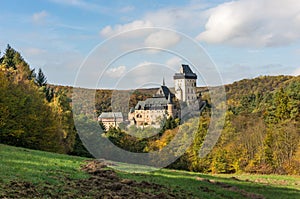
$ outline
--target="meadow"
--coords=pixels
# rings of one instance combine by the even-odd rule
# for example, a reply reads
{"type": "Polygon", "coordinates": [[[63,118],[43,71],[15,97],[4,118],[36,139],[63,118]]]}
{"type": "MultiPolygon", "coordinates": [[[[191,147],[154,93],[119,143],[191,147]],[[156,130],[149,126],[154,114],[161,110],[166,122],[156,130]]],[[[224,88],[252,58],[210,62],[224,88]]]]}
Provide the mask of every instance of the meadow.
{"type": "MultiPolygon", "coordinates": [[[[274,175],[227,174],[217,174],[217,175],[166,169],[162,169],[146,173],[138,173],[126,172],[124,168],[139,170],[131,165],[117,164],[112,172],[116,172],[118,184],[123,184],[129,181],[139,183],[144,185],[136,188],[134,193],[159,192],[161,197],[169,196],[165,198],[179,198],[251,198],[300,198],[300,176],[274,175]],[[162,195],[169,192],[174,195],[162,195]]],[[[103,194],[103,189],[96,189],[100,182],[88,185],[94,187],[82,186],[91,183],[87,180],[92,178],[97,181],[92,174],[82,170],[81,168],[88,163],[86,158],[77,157],[15,147],[0,144],[0,198],[32,198],[57,197],[66,198],[70,197],[89,198],[103,194]]],[[[127,190],[122,188],[118,189],[106,187],[109,192],[127,190]]],[[[135,165],[141,170],[144,167],[135,165]]],[[[105,168],[105,170],[112,170],[111,168],[105,168]]],[[[108,178],[114,175],[111,173],[108,178]]]]}

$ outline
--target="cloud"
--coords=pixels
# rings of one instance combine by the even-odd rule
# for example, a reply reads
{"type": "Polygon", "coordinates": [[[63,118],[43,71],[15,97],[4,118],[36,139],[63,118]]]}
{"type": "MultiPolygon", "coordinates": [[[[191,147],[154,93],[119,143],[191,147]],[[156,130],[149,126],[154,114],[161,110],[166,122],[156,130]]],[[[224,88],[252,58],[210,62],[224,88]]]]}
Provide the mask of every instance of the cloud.
{"type": "MultiPolygon", "coordinates": [[[[289,74],[297,75],[297,71],[296,69],[295,71],[293,67],[283,65],[278,63],[274,63],[259,65],[253,65],[249,63],[244,63],[240,64],[235,64],[225,67],[220,68],[221,75],[224,82],[225,83],[231,83],[235,81],[247,78],[254,78],[263,75],[269,75],[273,76],[280,75],[291,75],[289,74]]],[[[300,74],[300,67],[298,71],[300,74]]]]}
{"type": "Polygon", "coordinates": [[[131,12],[135,10],[135,7],[133,6],[126,6],[120,9],[121,14],[122,13],[126,13],[131,12]]]}
{"type": "Polygon", "coordinates": [[[108,11],[108,9],[102,6],[99,6],[99,4],[92,3],[85,0],[48,0],[51,2],[56,3],[62,5],[70,6],[85,10],[98,12],[107,13],[108,11]]]}
{"type": "Polygon", "coordinates": [[[288,0],[284,1],[280,0],[240,0],[238,1],[227,2],[209,10],[209,17],[207,22],[205,25],[205,30],[196,37],[200,41],[204,41],[208,43],[223,43],[233,45],[263,47],[287,45],[300,39],[300,2],[297,0],[288,0]]]}
{"type": "Polygon", "coordinates": [[[145,18],[142,19],[151,21],[155,26],[160,27],[174,29],[182,31],[185,31],[197,28],[203,25],[205,22],[206,17],[204,12],[202,12],[205,7],[201,4],[191,4],[181,7],[170,7],[147,13],[144,17],[145,18]]]}
{"type": "Polygon", "coordinates": [[[33,23],[39,24],[43,24],[45,22],[45,18],[49,15],[48,14],[47,12],[43,10],[43,11],[35,13],[32,15],[32,19],[33,23]]]}
{"type": "Polygon", "coordinates": [[[154,85],[159,86],[162,82],[163,78],[166,77],[167,84],[168,82],[168,78],[172,79],[173,71],[171,70],[163,64],[152,62],[145,61],[140,63],[139,63],[128,72],[123,78],[120,85],[122,84],[127,85],[128,88],[141,87],[143,87],[147,85],[154,85]]]}
{"type": "Polygon", "coordinates": [[[172,68],[173,69],[178,70],[178,69],[181,65],[183,62],[182,62],[183,60],[181,58],[177,57],[173,57],[166,61],[166,65],[172,68]]]}
{"type": "MultiPolygon", "coordinates": [[[[151,27],[160,27],[179,30],[182,31],[187,31],[191,29],[195,29],[195,27],[199,27],[205,23],[206,14],[202,12],[208,6],[205,3],[196,1],[191,1],[191,3],[187,5],[183,6],[171,6],[166,8],[155,10],[156,11],[146,12],[141,18],[128,23],[123,24],[119,24],[112,26],[110,25],[103,28],[100,32],[101,36],[108,37],[115,34],[122,32],[136,29],[140,28],[151,27]]],[[[132,11],[130,6],[124,7],[124,11],[132,11]]]]}
{"type": "Polygon", "coordinates": [[[30,47],[25,49],[24,50],[24,54],[27,56],[38,56],[43,54],[47,52],[46,50],[38,48],[30,47]]]}
{"type": "Polygon", "coordinates": [[[168,31],[162,31],[164,30],[156,32],[155,33],[151,33],[145,40],[145,45],[150,47],[152,46],[162,48],[167,48],[176,44],[180,41],[180,37],[177,33],[168,31]]]}
{"type": "Polygon", "coordinates": [[[292,75],[297,76],[299,76],[300,74],[300,66],[299,68],[295,70],[292,74],[292,75]]]}
{"type": "Polygon", "coordinates": [[[118,66],[120,67],[112,68],[108,69],[106,72],[106,74],[110,77],[114,78],[118,78],[122,76],[125,72],[126,70],[126,66],[118,66]]]}
{"type": "Polygon", "coordinates": [[[107,26],[103,28],[100,32],[100,35],[104,37],[108,37],[124,32],[132,30],[134,30],[142,28],[153,27],[152,23],[149,21],[138,20],[122,25],[119,24],[112,27],[113,26],[107,26]]]}

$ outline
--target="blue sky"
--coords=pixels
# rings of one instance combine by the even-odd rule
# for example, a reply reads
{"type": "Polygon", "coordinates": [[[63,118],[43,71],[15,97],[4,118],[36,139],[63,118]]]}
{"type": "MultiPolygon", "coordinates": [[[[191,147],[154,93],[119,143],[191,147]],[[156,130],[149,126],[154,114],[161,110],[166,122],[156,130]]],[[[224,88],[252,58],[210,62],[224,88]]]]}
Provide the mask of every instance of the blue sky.
{"type": "MultiPolygon", "coordinates": [[[[42,68],[51,83],[63,85],[73,85],[92,88],[96,87],[115,88],[116,83],[131,79],[141,74],[150,78],[141,78],[146,81],[137,80],[123,87],[131,87],[135,82],[137,88],[150,82],[158,85],[164,75],[168,85],[172,86],[172,77],[170,77],[185,60],[173,54],[162,52],[150,52],[142,51],[125,55],[108,66],[100,63],[99,56],[105,58],[110,57],[106,52],[99,50],[99,54],[94,58],[93,66],[86,68],[80,67],[85,59],[89,60],[98,48],[104,48],[100,45],[109,38],[117,34],[135,29],[156,27],[167,28],[169,31],[160,31],[156,29],[146,34],[136,34],[134,38],[118,37],[118,43],[111,42],[110,49],[116,57],[123,46],[134,45],[137,49],[141,40],[147,46],[155,45],[164,49],[175,50],[181,49],[180,53],[187,57],[198,57],[204,59],[210,58],[215,63],[224,83],[229,83],[245,78],[251,78],[263,75],[300,75],[300,0],[248,0],[226,1],[216,0],[212,1],[204,0],[170,0],[160,1],[122,0],[107,1],[85,0],[29,0],[25,1],[11,0],[9,1],[1,1],[0,24],[0,51],[4,51],[8,43],[20,52],[33,68],[42,68]],[[188,43],[183,40],[182,34],[189,37],[195,42],[203,47],[203,52],[192,51],[188,43]],[[76,74],[84,74],[85,79],[76,84],[76,74]],[[175,35],[170,30],[181,32],[175,35]],[[199,54],[206,52],[210,57],[199,54]]],[[[202,69],[205,70],[205,62],[203,66],[197,65],[200,78],[202,69]]],[[[199,78],[198,84],[208,83],[199,78]]]]}

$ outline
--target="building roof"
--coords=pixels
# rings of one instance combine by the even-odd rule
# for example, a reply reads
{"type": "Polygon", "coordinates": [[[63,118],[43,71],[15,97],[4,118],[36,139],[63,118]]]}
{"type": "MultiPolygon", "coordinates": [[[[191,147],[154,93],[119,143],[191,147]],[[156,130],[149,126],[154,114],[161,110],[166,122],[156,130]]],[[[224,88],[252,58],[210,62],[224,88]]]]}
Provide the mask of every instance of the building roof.
{"type": "Polygon", "coordinates": [[[157,98],[158,97],[163,97],[167,99],[168,99],[169,93],[173,99],[174,95],[167,86],[163,85],[157,90],[157,91],[155,95],[153,96],[157,98]]]}
{"type": "Polygon", "coordinates": [[[138,101],[137,105],[135,107],[136,110],[143,110],[145,106],[145,101],[138,101]]]}
{"type": "Polygon", "coordinates": [[[144,110],[161,109],[167,106],[168,102],[168,100],[166,98],[162,97],[158,97],[156,98],[149,98],[144,101],[139,101],[135,108],[137,110],[144,110]]]}
{"type": "Polygon", "coordinates": [[[122,118],[123,119],[122,113],[120,112],[102,112],[98,118],[101,119],[103,119],[106,118],[104,119],[109,118],[122,118]]]}
{"type": "Polygon", "coordinates": [[[175,72],[174,79],[197,79],[197,75],[193,72],[189,66],[190,65],[182,64],[181,68],[180,69],[180,73],[176,73],[175,72]]]}

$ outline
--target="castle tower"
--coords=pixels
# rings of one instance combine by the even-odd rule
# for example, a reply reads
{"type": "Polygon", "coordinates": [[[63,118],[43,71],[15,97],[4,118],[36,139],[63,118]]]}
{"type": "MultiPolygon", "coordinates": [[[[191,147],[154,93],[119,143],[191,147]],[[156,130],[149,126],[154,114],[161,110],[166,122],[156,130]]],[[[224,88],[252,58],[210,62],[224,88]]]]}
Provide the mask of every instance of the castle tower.
{"type": "Polygon", "coordinates": [[[174,77],[175,89],[175,95],[178,100],[185,102],[187,102],[188,105],[192,103],[196,100],[197,100],[196,91],[196,85],[197,75],[193,72],[189,66],[189,65],[182,64],[181,68],[179,73],[175,73],[174,77]]]}
{"type": "Polygon", "coordinates": [[[173,104],[171,96],[171,95],[169,92],[168,98],[167,111],[168,117],[170,117],[174,118],[174,113],[173,104]]]}

